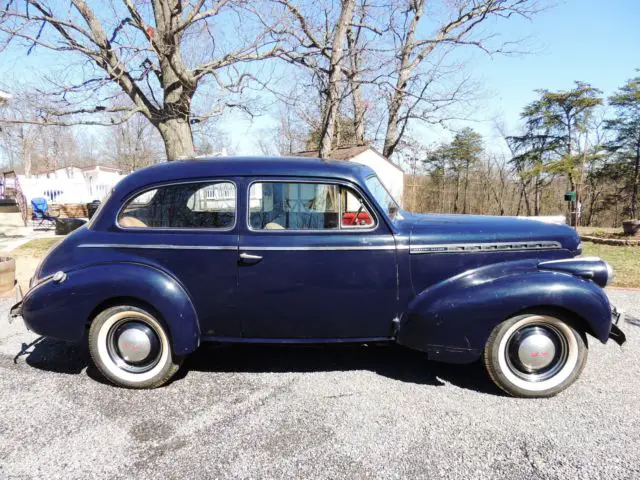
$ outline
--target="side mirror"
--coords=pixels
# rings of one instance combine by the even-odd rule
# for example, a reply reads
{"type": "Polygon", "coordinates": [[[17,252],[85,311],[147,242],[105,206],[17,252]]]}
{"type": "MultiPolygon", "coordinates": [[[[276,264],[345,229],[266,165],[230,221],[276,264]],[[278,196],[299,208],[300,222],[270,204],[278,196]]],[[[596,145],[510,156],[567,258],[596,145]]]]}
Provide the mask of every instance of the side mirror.
{"type": "Polygon", "coordinates": [[[399,210],[397,206],[394,204],[389,204],[388,208],[388,212],[389,216],[393,219],[397,214],[399,210]]]}

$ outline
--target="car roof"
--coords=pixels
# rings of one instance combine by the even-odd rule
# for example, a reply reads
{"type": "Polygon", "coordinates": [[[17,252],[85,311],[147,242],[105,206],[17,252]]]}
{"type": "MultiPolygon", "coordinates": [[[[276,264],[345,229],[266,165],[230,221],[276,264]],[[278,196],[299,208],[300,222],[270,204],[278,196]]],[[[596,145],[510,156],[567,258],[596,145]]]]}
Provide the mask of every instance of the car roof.
{"type": "Polygon", "coordinates": [[[116,187],[116,194],[126,195],[145,186],[167,182],[212,177],[254,176],[265,177],[269,176],[280,177],[290,176],[303,177],[321,177],[335,179],[344,179],[355,182],[374,173],[373,169],[361,164],[339,160],[325,160],[316,158],[296,157],[213,157],[167,162],[158,164],[133,172],[120,181],[116,187]]]}

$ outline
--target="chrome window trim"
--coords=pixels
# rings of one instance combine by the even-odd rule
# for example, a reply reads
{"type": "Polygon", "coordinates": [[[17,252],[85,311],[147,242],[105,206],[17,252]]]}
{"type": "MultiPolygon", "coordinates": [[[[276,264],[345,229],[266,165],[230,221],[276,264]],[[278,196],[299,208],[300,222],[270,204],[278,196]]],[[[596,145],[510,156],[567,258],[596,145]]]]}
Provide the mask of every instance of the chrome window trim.
{"type": "Polygon", "coordinates": [[[396,250],[396,245],[382,245],[378,246],[372,245],[365,245],[363,246],[292,246],[282,247],[260,246],[240,246],[240,250],[247,251],[353,251],[376,250],[396,250]]]}
{"type": "Polygon", "coordinates": [[[346,184],[339,180],[329,180],[321,178],[315,179],[301,180],[294,176],[294,180],[277,178],[273,179],[257,179],[253,180],[247,185],[246,196],[246,224],[248,231],[262,233],[275,234],[287,232],[300,233],[322,233],[326,234],[337,233],[370,232],[375,231],[380,225],[378,217],[366,195],[357,187],[346,184]],[[363,200],[367,209],[375,221],[373,227],[363,228],[342,228],[341,221],[342,209],[341,200],[338,215],[338,228],[332,229],[287,229],[285,228],[276,230],[256,229],[252,228],[250,222],[250,193],[252,185],[256,183],[296,183],[319,184],[331,184],[349,188],[357,193],[363,200]]]}
{"type": "Polygon", "coordinates": [[[556,241],[544,241],[512,242],[470,243],[446,244],[431,244],[411,245],[409,250],[411,254],[426,254],[449,253],[480,253],[512,251],[541,250],[547,250],[562,249],[561,243],[556,241]]]}
{"type": "Polygon", "coordinates": [[[78,245],[78,248],[113,248],[136,249],[157,249],[180,250],[206,250],[229,251],[238,251],[238,246],[221,246],[199,245],[186,245],[164,244],[129,244],[107,243],[96,243],[94,244],[82,244],[78,245]]]}
{"type": "Polygon", "coordinates": [[[149,186],[141,190],[138,190],[128,195],[123,202],[116,215],[115,226],[120,230],[126,232],[226,232],[233,231],[236,227],[238,219],[238,201],[239,199],[237,183],[233,180],[224,178],[211,178],[209,179],[199,179],[176,181],[149,186]],[[119,224],[119,219],[121,214],[130,201],[137,196],[152,190],[164,187],[170,186],[190,184],[197,184],[200,183],[230,183],[234,186],[235,192],[235,210],[234,221],[231,227],[225,228],[212,228],[200,227],[196,228],[176,227],[124,227],[119,224]]]}
{"type": "MultiPolygon", "coordinates": [[[[108,243],[82,244],[78,245],[79,248],[109,248],[187,250],[248,251],[350,251],[383,250],[392,251],[409,250],[411,254],[463,253],[485,253],[511,251],[542,250],[562,249],[561,243],[553,241],[544,242],[511,242],[476,244],[441,244],[409,246],[405,245],[358,245],[346,246],[342,245],[334,246],[329,245],[319,246],[266,246],[244,245],[237,246],[229,245],[187,245],[165,244],[130,244],[108,243]],[[456,248],[456,250],[444,250],[447,248],[456,248]]],[[[574,261],[577,259],[568,259],[548,262],[574,261]]]]}
{"type": "Polygon", "coordinates": [[[373,245],[353,246],[288,246],[284,247],[264,246],[220,246],[198,245],[149,244],[129,244],[107,243],[97,243],[95,244],[81,244],[77,246],[80,248],[113,248],[136,249],[156,249],[179,250],[204,250],[227,251],[236,251],[240,250],[247,251],[346,251],[369,250],[396,250],[396,245],[383,245],[377,246],[373,245]]]}

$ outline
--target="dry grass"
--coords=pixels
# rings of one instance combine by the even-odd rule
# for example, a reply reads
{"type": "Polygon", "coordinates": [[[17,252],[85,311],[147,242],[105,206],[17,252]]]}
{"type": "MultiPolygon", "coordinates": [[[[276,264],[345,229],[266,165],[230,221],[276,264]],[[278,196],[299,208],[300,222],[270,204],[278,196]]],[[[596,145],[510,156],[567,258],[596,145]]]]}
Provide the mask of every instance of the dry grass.
{"type": "Polygon", "coordinates": [[[65,237],[57,237],[45,238],[33,240],[19,247],[12,252],[10,255],[18,257],[32,256],[40,258],[51,248],[60,242],[65,237]]]}
{"type": "Polygon", "coordinates": [[[600,257],[609,262],[615,270],[615,277],[612,285],[620,287],[631,287],[640,288],[640,246],[616,246],[596,244],[589,242],[584,242],[584,255],[600,257]]]}
{"type": "Polygon", "coordinates": [[[602,238],[625,239],[630,237],[625,235],[622,228],[602,227],[578,227],[577,230],[580,235],[584,235],[602,238]]]}
{"type": "Polygon", "coordinates": [[[16,262],[16,277],[24,292],[28,287],[30,278],[32,277],[40,261],[47,252],[51,248],[61,241],[63,237],[54,237],[50,238],[46,238],[33,240],[23,245],[12,251],[9,255],[15,258],[16,262]]]}

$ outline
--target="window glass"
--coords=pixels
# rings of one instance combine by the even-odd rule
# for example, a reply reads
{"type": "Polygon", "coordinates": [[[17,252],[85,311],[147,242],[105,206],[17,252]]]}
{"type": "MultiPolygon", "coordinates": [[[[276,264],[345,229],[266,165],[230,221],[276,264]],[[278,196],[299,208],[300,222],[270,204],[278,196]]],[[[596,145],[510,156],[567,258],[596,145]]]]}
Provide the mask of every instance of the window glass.
{"type": "Polygon", "coordinates": [[[377,176],[374,175],[367,177],[366,182],[368,188],[378,203],[386,212],[391,220],[403,220],[400,210],[399,204],[396,201],[387,190],[377,176]]]}
{"type": "Polygon", "coordinates": [[[314,230],[335,229],[339,228],[338,220],[339,216],[339,191],[337,185],[316,183],[255,183],[251,185],[249,196],[250,202],[250,224],[252,229],[261,230],[280,230],[284,229],[297,230],[314,230]]]}
{"type": "Polygon", "coordinates": [[[205,182],[170,185],[147,191],[135,196],[120,213],[118,220],[119,225],[126,228],[177,228],[181,229],[196,228],[228,229],[234,225],[236,212],[236,192],[235,185],[230,182],[205,182]]]}
{"type": "Polygon", "coordinates": [[[255,230],[330,230],[342,228],[359,228],[372,226],[374,222],[361,198],[350,190],[334,184],[312,183],[293,183],[265,182],[251,184],[249,195],[249,219],[251,228],[255,230]]]}
{"type": "Polygon", "coordinates": [[[351,190],[343,187],[342,186],[341,194],[342,228],[369,228],[374,225],[374,221],[364,202],[361,197],[351,190]]]}

